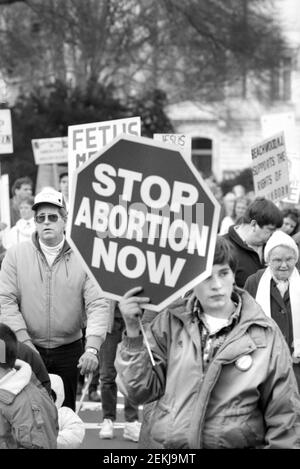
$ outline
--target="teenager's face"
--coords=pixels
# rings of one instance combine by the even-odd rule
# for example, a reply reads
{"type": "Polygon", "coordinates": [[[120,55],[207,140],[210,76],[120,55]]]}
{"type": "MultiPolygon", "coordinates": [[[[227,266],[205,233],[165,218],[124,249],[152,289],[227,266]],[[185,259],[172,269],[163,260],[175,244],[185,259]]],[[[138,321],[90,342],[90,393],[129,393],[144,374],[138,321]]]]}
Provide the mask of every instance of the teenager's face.
{"type": "Polygon", "coordinates": [[[194,291],[202,306],[205,313],[213,312],[214,314],[223,313],[225,309],[232,306],[231,297],[235,280],[233,272],[228,264],[215,264],[212,269],[212,273],[209,277],[194,288],[194,291]]]}

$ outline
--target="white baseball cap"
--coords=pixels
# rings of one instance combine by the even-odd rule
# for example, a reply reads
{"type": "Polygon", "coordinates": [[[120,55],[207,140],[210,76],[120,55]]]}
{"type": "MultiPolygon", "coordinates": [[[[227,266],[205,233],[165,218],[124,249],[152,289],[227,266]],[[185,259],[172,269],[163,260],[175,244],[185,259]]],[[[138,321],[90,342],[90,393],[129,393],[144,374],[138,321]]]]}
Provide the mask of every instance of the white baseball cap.
{"type": "Polygon", "coordinates": [[[36,195],[34,201],[34,203],[32,207],[32,210],[36,210],[38,206],[38,205],[45,204],[50,204],[56,206],[60,208],[66,208],[66,206],[64,198],[62,193],[57,191],[53,189],[52,190],[48,189],[47,190],[43,190],[36,195]]]}

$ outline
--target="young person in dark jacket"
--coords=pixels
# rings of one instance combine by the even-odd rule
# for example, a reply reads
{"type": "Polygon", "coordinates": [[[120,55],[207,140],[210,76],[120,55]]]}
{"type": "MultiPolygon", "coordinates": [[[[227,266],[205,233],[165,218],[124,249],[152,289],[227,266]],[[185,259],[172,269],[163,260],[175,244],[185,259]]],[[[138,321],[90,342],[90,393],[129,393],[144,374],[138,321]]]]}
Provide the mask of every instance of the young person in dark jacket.
{"type": "Polygon", "coordinates": [[[241,220],[241,223],[230,227],[228,232],[224,237],[230,244],[236,258],[237,264],[235,275],[235,281],[237,286],[243,288],[247,278],[258,270],[264,267],[263,252],[264,246],[274,231],[282,226],[283,220],[282,213],[273,202],[264,198],[260,197],[254,200],[248,207],[244,216],[241,220]]]}
{"type": "Polygon", "coordinates": [[[125,294],[119,304],[126,326],[126,332],[119,347],[115,364],[119,375],[119,382],[130,400],[137,405],[155,401],[148,420],[149,436],[154,448],[181,449],[229,449],[254,448],[279,449],[300,447],[300,400],[290,354],[287,345],[276,323],[266,315],[249,293],[234,286],[235,259],[226,240],[218,236],[211,275],[195,287],[191,296],[180,300],[156,316],[146,330],[147,339],[154,359],[152,363],[140,329],[139,317],[147,306],[149,298],[137,296],[142,287],[133,288],[125,294]]]}

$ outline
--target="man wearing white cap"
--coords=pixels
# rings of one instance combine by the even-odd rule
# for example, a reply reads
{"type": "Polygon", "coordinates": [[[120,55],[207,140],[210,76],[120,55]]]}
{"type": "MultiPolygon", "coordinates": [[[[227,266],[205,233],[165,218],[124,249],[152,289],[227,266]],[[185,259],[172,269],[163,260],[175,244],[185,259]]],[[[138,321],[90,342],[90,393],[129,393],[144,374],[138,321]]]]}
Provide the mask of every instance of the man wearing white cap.
{"type": "Polygon", "coordinates": [[[31,240],[12,247],[7,251],[0,275],[0,319],[14,330],[20,342],[24,342],[36,349],[43,359],[49,373],[59,374],[64,382],[65,394],[64,405],[75,410],[78,367],[83,375],[94,371],[98,365],[98,353],[106,334],[109,311],[109,301],[99,297],[99,291],[88,277],[74,253],[66,242],[64,233],[67,219],[67,214],[62,194],[52,189],[42,191],[36,195],[32,208],[35,213],[36,230],[31,240]],[[82,329],[86,325],[86,341],[85,352],[82,347],[82,329]]]}
{"type": "Polygon", "coordinates": [[[298,271],[295,266],[299,256],[298,248],[293,238],[279,230],[274,232],[266,244],[264,252],[264,258],[269,267],[260,270],[256,273],[249,276],[245,284],[245,288],[256,300],[260,304],[266,315],[273,318],[281,330],[289,347],[293,360],[293,367],[297,380],[299,391],[300,389],[300,276],[298,271]]]}

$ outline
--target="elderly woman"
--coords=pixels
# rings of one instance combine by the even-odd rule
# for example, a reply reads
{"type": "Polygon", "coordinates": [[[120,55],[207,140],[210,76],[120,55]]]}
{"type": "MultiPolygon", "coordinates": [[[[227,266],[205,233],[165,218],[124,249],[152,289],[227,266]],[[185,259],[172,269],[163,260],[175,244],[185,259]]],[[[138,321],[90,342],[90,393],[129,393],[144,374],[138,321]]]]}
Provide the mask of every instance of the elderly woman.
{"type": "Polygon", "coordinates": [[[262,269],[248,277],[244,287],[256,300],[260,304],[266,315],[272,317],[279,327],[289,347],[294,363],[294,370],[297,380],[299,391],[300,389],[300,276],[298,271],[295,266],[299,256],[298,248],[295,242],[290,236],[279,230],[271,236],[266,244],[264,254],[265,260],[268,265],[267,269],[262,269]]]}

